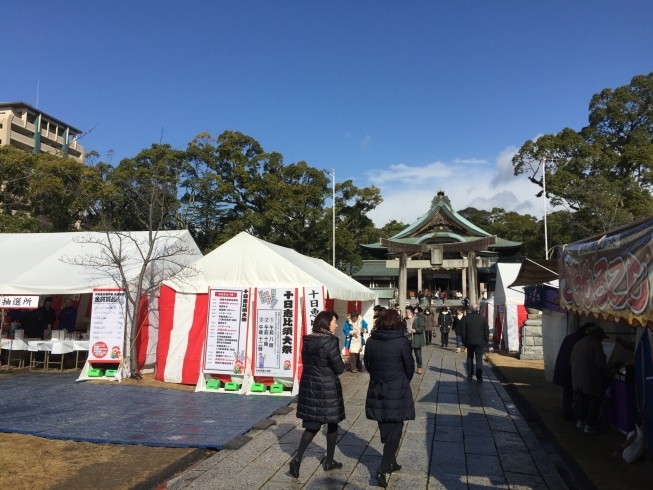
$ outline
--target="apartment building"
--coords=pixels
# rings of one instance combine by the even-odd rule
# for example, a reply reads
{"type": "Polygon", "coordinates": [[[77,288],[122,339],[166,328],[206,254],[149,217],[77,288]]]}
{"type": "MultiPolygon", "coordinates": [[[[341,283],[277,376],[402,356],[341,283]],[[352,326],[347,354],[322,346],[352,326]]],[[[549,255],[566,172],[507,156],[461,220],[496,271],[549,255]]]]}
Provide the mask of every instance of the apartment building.
{"type": "Polygon", "coordinates": [[[70,157],[82,162],[84,161],[85,151],[84,147],[78,144],[78,139],[81,135],[82,131],[23,102],[0,102],[0,146],[10,145],[37,153],[45,152],[61,156],[65,158],[70,157]]]}

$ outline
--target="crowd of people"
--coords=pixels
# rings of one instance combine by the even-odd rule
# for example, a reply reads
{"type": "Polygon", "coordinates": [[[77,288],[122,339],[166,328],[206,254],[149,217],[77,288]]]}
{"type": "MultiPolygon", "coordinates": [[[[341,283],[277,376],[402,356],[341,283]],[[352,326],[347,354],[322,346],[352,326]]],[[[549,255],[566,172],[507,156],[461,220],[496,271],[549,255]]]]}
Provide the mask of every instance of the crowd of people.
{"type": "Polygon", "coordinates": [[[461,291],[452,290],[448,288],[442,289],[438,288],[435,292],[431,293],[429,289],[419,290],[417,294],[419,305],[423,305],[425,301],[427,306],[431,306],[434,300],[436,305],[446,304],[447,300],[466,300],[461,291]]]}
{"type": "Polygon", "coordinates": [[[4,322],[7,326],[6,331],[9,336],[13,338],[13,332],[22,328],[24,338],[37,339],[43,339],[47,336],[47,332],[53,330],[65,330],[69,333],[75,332],[77,319],[77,310],[72,299],[66,299],[63,306],[57,315],[52,297],[46,297],[41,306],[35,309],[21,309],[9,310],[5,317],[4,322]]]}
{"type": "MultiPolygon", "coordinates": [[[[365,368],[370,377],[365,406],[366,417],[377,422],[383,446],[382,461],[375,474],[378,486],[386,489],[389,474],[402,469],[396,458],[405,421],[415,420],[415,409],[410,383],[414,375],[423,373],[422,347],[433,344],[436,325],[440,330],[442,347],[447,349],[449,332],[454,331],[458,353],[462,344],[467,350],[467,376],[482,382],[483,349],[489,340],[489,327],[487,321],[478,313],[478,305],[474,304],[468,313],[462,306],[452,313],[445,307],[440,312],[436,321],[430,308],[406,306],[403,319],[400,310],[374,306],[374,322],[367,338],[369,327],[358,311],[351,311],[343,327],[350,371],[355,374],[365,368]],[[364,355],[361,363],[363,346],[364,355]]],[[[339,376],[346,371],[339,340],[336,335],[338,315],[332,311],[323,311],[316,316],[311,333],[304,336],[302,353],[303,369],[300,381],[296,416],[301,419],[304,430],[296,453],[289,463],[290,474],[298,479],[304,453],[321,427],[326,424],[327,455],[323,463],[324,472],[341,468],[342,464],[334,459],[339,423],[346,418],[342,389],[339,376]]]]}

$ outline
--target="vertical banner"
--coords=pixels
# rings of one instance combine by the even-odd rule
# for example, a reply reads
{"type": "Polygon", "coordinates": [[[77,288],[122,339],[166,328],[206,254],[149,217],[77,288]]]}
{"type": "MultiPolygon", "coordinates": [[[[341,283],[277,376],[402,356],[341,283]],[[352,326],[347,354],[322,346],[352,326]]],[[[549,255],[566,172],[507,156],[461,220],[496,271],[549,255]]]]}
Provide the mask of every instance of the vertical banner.
{"type": "Polygon", "coordinates": [[[247,336],[249,289],[244,289],[209,288],[208,312],[204,369],[204,373],[245,375],[245,354],[247,350],[247,336]]]}
{"type": "Polygon", "coordinates": [[[304,334],[311,333],[314,320],[318,313],[325,310],[325,303],[323,293],[323,288],[319,285],[314,287],[304,287],[304,297],[303,295],[304,303],[303,307],[304,317],[304,334]]]}
{"type": "Polygon", "coordinates": [[[89,339],[88,363],[120,363],[123,359],[123,350],[125,326],[126,304],[125,293],[123,289],[95,289],[93,293],[92,302],[91,325],[89,339]]]}
{"type": "Polygon", "coordinates": [[[295,356],[298,340],[301,336],[297,320],[298,292],[297,288],[276,288],[274,289],[257,289],[255,295],[254,339],[253,374],[257,376],[268,376],[293,377],[296,371],[295,356]]]}

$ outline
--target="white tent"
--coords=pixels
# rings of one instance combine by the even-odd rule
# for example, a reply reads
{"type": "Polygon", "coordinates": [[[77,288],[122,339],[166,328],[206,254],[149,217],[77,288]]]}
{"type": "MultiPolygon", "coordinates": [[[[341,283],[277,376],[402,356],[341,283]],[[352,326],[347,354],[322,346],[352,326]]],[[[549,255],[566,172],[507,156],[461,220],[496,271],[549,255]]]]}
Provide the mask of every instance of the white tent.
{"type": "MultiPolygon", "coordinates": [[[[97,243],[84,243],[90,241],[106,240],[107,236],[103,233],[73,232],[69,233],[44,233],[0,234],[0,294],[69,294],[90,293],[95,288],[120,286],[115,270],[109,271],[69,264],[66,259],[83,259],[92,255],[97,256],[103,253],[102,247],[97,243]]],[[[182,260],[192,263],[201,257],[201,253],[187,230],[159,232],[164,238],[158,241],[157,247],[165,247],[182,242],[188,250],[195,253],[187,257],[175,257],[162,265],[166,267],[173,267],[182,260]]],[[[129,257],[125,262],[126,274],[129,278],[136,278],[143,263],[137,248],[137,243],[146,240],[147,232],[121,233],[124,256],[129,257]]],[[[110,234],[111,240],[116,241],[119,235],[110,234]]]]}
{"type": "Polygon", "coordinates": [[[522,286],[510,288],[508,286],[512,284],[518,276],[521,265],[520,263],[497,263],[497,272],[496,287],[494,295],[494,318],[495,316],[494,340],[500,344],[500,346],[514,353],[519,350],[519,316],[525,316],[524,302],[525,298],[522,286]]]}
{"type": "Polygon", "coordinates": [[[194,263],[200,274],[183,281],[166,281],[162,289],[159,304],[160,318],[159,341],[160,348],[157,355],[157,380],[189,384],[195,384],[199,377],[207,314],[207,294],[209,287],[266,288],[323,286],[328,297],[336,301],[335,311],[341,310],[340,301],[349,302],[362,302],[361,314],[371,322],[371,312],[377,294],[321,260],[305,256],[291,249],[271,244],[243,232],[194,263]]]}
{"type": "Polygon", "coordinates": [[[199,260],[195,265],[200,273],[180,283],[169,281],[163,283],[180,293],[205,293],[209,286],[260,287],[282,287],[320,284],[324,286],[330,298],[351,301],[373,301],[376,296],[374,292],[320,259],[310,258],[291,249],[272,244],[256,238],[245,232],[241,233],[199,260]]]}
{"type": "MultiPolygon", "coordinates": [[[[71,232],[67,233],[44,233],[0,234],[0,294],[53,295],[61,300],[61,295],[68,295],[90,293],[97,288],[113,288],[123,286],[116,267],[103,268],[75,265],[70,262],[76,259],[88,262],[89,257],[101,257],[105,251],[101,245],[109,240],[122,249],[124,260],[122,264],[129,279],[137,279],[143,263],[141,253],[148,238],[148,232],[118,232],[109,234],[92,232],[71,232]]],[[[164,269],[168,272],[177,271],[186,264],[190,265],[203,256],[187,230],[159,232],[155,247],[158,251],[175,250],[185,253],[158,260],[152,270],[159,272],[164,269]]],[[[140,367],[154,366],[158,335],[155,315],[145,309],[145,314],[152,318],[140,332],[137,341],[139,351],[138,362],[140,367]]],[[[85,311],[89,296],[83,296],[81,304],[85,311]]],[[[85,315],[77,302],[78,316],[85,315]]]]}

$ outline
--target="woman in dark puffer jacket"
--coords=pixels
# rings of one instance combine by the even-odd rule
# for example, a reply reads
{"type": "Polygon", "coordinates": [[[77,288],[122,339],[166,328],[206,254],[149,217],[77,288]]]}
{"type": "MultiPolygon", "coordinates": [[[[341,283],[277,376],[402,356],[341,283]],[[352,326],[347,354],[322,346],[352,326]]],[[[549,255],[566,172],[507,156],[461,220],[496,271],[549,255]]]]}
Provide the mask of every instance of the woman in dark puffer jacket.
{"type": "Polygon", "coordinates": [[[341,384],[338,376],[345,371],[341,356],[339,341],[334,334],[338,326],[336,321],[338,317],[333,311],[322,311],[315,317],[311,334],[303,336],[302,356],[303,370],[299,387],[297,417],[303,420],[304,431],[296,455],[290,462],[290,474],[298,479],[302,457],[306,449],[323,424],[327,424],[327,454],[323,467],[325,471],[342,468],[342,464],[333,460],[338,430],[338,423],[346,418],[341,384]]]}
{"type": "Polygon", "coordinates": [[[364,363],[370,377],[366,403],[366,414],[367,418],[378,422],[382,442],[384,443],[383,456],[380,466],[377,470],[376,477],[379,486],[387,488],[387,474],[402,469],[395,459],[402,433],[404,420],[415,420],[415,411],[410,382],[415,370],[410,341],[404,336],[402,319],[396,310],[383,311],[377,320],[375,328],[366,344],[364,363]]]}

